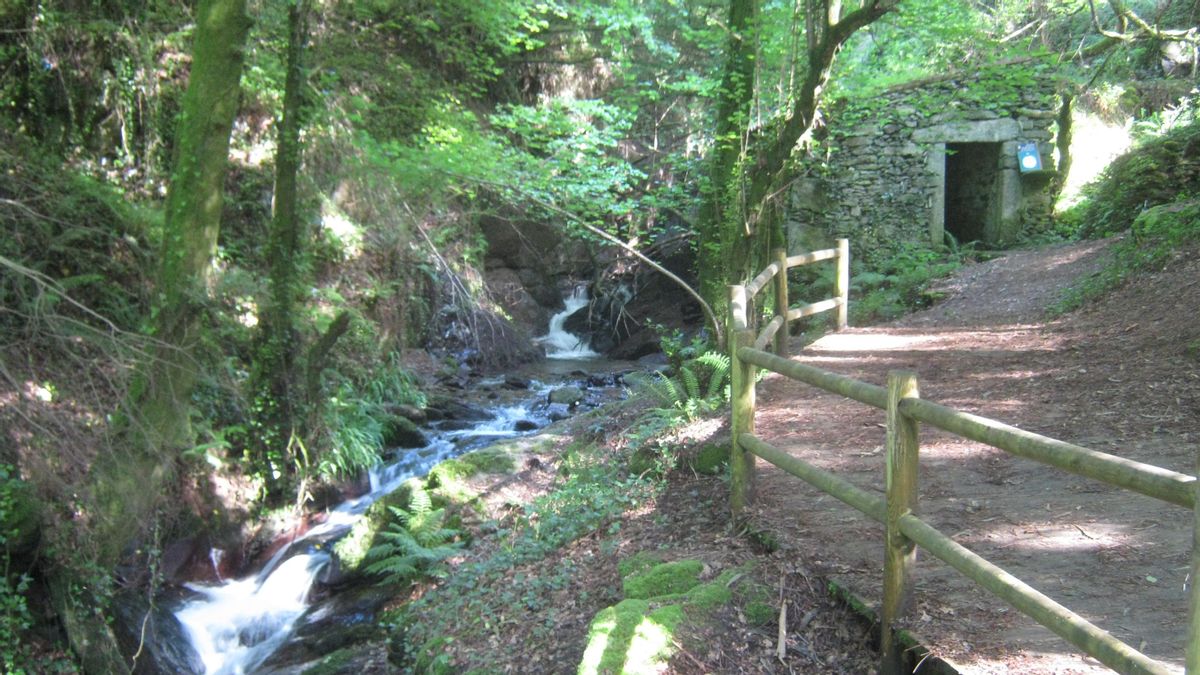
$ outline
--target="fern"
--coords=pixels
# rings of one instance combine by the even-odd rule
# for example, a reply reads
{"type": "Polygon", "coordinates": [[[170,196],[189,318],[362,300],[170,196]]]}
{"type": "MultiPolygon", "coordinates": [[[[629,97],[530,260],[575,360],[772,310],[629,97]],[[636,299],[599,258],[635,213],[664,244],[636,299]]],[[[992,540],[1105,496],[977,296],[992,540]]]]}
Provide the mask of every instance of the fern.
{"type": "Polygon", "coordinates": [[[711,401],[721,395],[727,399],[726,388],[726,380],[730,373],[731,363],[728,355],[717,352],[709,351],[696,358],[694,362],[707,366],[710,370],[708,384],[704,398],[711,401]]]}
{"type": "Polygon", "coordinates": [[[700,384],[699,379],[695,372],[687,365],[680,367],[680,378],[684,386],[684,391],[687,401],[701,399],[700,384]]]}
{"type": "Polygon", "coordinates": [[[446,509],[433,509],[431,498],[427,491],[418,489],[413,492],[408,510],[392,506],[387,507],[396,518],[385,531],[378,533],[379,542],[368,551],[366,558],[372,562],[364,569],[367,573],[380,576],[380,584],[401,584],[423,576],[441,576],[434,570],[436,565],[452,556],[462,545],[457,541],[458,531],[445,526],[446,509]]]}
{"type": "Polygon", "coordinates": [[[675,380],[660,373],[653,379],[646,381],[646,385],[652,396],[661,404],[668,407],[674,407],[681,399],[681,389],[675,380]]]}

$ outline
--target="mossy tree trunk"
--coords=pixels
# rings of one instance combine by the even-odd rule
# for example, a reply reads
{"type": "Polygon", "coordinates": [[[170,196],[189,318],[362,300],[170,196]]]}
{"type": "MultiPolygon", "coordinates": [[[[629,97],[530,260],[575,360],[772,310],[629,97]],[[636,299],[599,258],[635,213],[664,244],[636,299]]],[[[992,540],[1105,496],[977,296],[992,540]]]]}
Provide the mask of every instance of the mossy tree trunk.
{"type": "Polygon", "coordinates": [[[731,0],[730,27],[731,33],[716,128],[718,134],[710,167],[710,189],[706,192],[699,225],[701,286],[706,297],[720,308],[727,285],[739,283],[769,262],[772,248],[783,246],[781,217],[792,172],[788,170],[801,138],[811,129],[836,56],[841,47],[857,31],[891,11],[901,0],[863,0],[857,9],[844,13],[840,0],[809,0],[803,4],[807,53],[804,74],[791,93],[791,109],[774,122],[752,131],[748,114],[753,100],[753,64],[756,45],[749,40],[759,0],[731,0]]]}
{"type": "Polygon", "coordinates": [[[198,348],[206,323],[206,294],[219,231],[231,128],[239,104],[244,45],[250,24],[244,0],[200,0],[196,8],[192,64],[179,122],[176,159],[168,193],[156,297],[151,318],[156,345],[137,375],[128,399],[125,451],[98,458],[91,475],[94,506],[89,532],[76,534],[81,540],[77,550],[62,553],[62,564],[55,566],[49,585],[72,647],[88,672],[127,672],[130,666],[122,659],[101,608],[79,594],[96,580],[78,578],[81,569],[96,575],[115,566],[127,546],[135,540],[164,501],[179,453],[192,445],[193,437],[189,419],[191,393],[199,375],[198,348]]]}
{"type": "Polygon", "coordinates": [[[307,401],[298,366],[302,344],[295,320],[302,299],[307,231],[298,209],[297,182],[302,156],[300,138],[302,123],[304,76],[302,58],[307,35],[307,1],[299,0],[290,6],[286,75],[282,116],[279,128],[274,195],[274,210],[268,242],[270,304],[264,313],[252,384],[254,401],[256,460],[267,481],[267,490],[272,499],[286,496],[286,482],[278,479],[285,477],[291,464],[290,447],[292,439],[304,437],[303,426],[307,401]]]}

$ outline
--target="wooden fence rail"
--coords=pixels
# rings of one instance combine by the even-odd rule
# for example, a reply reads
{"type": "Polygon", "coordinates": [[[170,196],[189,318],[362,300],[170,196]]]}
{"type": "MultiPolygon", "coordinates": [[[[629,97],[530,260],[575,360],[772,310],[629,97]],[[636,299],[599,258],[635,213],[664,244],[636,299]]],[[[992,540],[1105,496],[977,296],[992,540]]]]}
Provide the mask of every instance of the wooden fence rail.
{"type": "MultiPolygon", "coordinates": [[[[1154,675],[1175,672],[1169,665],[1149,658],[960,544],[916,516],[918,499],[919,426],[922,422],[1017,455],[1193,510],[1200,539],[1200,482],[1193,476],[1107,454],[1033,433],[921,399],[914,372],[891,371],[886,388],[786,359],[787,321],[836,307],[839,328],[845,328],[848,281],[848,247],[841,239],[838,248],[788,257],[782,254],[747,285],[730,287],[730,335],[732,370],[731,508],[736,519],[753,496],[755,456],[760,457],[885,525],[883,598],[881,605],[881,672],[890,675],[902,672],[902,650],[894,638],[893,625],[903,616],[910,597],[917,545],[1094,658],[1118,672],[1154,675]],[[887,412],[885,491],[884,498],[773,446],[754,435],[755,369],[760,367],[887,412]],[[839,270],[838,297],[792,309],[788,304],[785,272],[789,267],[836,258],[839,270]],[[775,278],[776,308],[761,332],[754,331],[754,297],[775,278]],[[774,354],[763,351],[773,341],[774,354]]],[[[1191,624],[1186,657],[1188,673],[1200,674],[1200,596],[1194,582],[1190,596],[1191,624]]],[[[1193,580],[1200,571],[1200,549],[1193,547],[1193,580]]]]}

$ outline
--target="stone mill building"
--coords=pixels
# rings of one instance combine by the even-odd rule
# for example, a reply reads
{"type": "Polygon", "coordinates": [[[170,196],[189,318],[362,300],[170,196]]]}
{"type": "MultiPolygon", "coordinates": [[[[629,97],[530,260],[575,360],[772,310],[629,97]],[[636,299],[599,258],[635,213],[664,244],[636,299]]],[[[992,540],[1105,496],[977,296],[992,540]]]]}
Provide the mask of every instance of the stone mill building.
{"type": "Polygon", "coordinates": [[[1006,246],[1050,221],[1059,184],[1054,143],[1060,122],[1054,81],[1039,76],[1039,69],[1025,65],[996,66],[977,72],[924,80],[895,87],[854,105],[836,104],[827,111],[827,126],[818,132],[824,141],[817,145],[815,161],[804,167],[793,189],[788,216],[789,247],[793,250],[819,248],[831,237],[848,237],[862,251],[901,241],[936,244],[977,242],[983,248],[1006,246]]]}

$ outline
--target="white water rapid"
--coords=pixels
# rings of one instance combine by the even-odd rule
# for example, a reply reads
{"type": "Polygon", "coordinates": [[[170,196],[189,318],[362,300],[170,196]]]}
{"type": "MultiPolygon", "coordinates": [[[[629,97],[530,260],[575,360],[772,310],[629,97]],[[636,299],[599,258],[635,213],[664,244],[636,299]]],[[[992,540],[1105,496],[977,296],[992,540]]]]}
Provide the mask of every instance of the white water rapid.
{"type": "Polygon", "coordinates": [[[564,299],[565,309],[551,317],[547,334],[537,339],[546,346],[546,358],[557,359],[592,359],[601,356],[596,352],[591,350],[583,338],[564,330],[563,326],[569,316],[587,305],[589,301],[586,285],[577,285],[570,295],[564,299]]]}
{"type": "MultiPolygon", "coordinates": [[[[373,502],[397,488],[409,478],[424,475],[437,463],[487,444],[488,440],[520,435],[515,429],[517,422],[525,420],[542,426],[549,421],[531,410],[531,404],[493,409],[493,419],[480,422],[468,429],[433,433],[427,447],[405,452],[397,462],[370,471],[371,493],[345,502],[329,513],[325,521],[276,553],[257,574],[213,586],[187,584],[198,596],[183,604],[175,613],[203,665],[205,675],[243,675],[255,672],[270,656],[287,642],[297,622],[309,608],[308,596],[321,571],[331,559],[324,544],[345,534],[373,502]]],[[[530,392],[543,401],[549,388],[536,383],[530,392]]]]}

